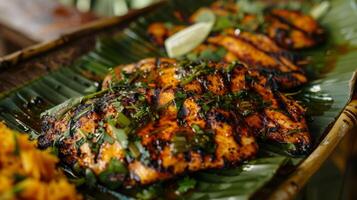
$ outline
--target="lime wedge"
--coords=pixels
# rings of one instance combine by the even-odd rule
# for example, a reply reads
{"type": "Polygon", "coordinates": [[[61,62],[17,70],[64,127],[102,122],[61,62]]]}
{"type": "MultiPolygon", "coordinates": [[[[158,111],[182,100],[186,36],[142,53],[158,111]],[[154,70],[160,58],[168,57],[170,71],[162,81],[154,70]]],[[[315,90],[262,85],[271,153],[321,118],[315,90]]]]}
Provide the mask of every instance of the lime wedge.
{"type": "Polygon", "coordinates": [[[319,4],[315,6],[311,9],[310,14],[314,19],[318,19],[320,18],[325,14],[326,14],[330,7],[330,2],[326,1],[324,1],[319,4]]]}
{"type": "Polygon", "coordinates": [[[202,43],[207,37],[211,31],[215,22],[215,18],[214,14],[210,15],[205,12],[205,16],[203,20],[194,24],[174,34],[165,41],[165,46],[167,53],[170,58],[176,58],[181,56],[189,52],[202,43]]]}

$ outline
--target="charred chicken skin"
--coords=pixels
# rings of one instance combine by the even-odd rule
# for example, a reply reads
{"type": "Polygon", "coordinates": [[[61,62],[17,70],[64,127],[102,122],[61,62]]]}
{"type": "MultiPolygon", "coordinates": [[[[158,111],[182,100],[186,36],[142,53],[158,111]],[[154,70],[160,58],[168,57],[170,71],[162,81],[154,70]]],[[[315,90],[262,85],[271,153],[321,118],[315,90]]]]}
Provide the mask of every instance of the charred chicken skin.
{"type": "Polygon", "coordinates": [[[258,150],[257,139],[293,145],[292,153],[304,153],[309,147],[311,142],[304,116],[304,109],[295,101],[274,90],[271,86],[274,81],[264,76],[258,71],[239,63],[229,63],[178,61],[165,58],[149,58],[134,64],[118,67],[105,79],[103,91],[78,101],[73,107],[67,108],[62,106],[56,115],[46,114],[43,118],[43,133],[39,140],[39,146],[45,148],[51,145],[57,147],[64,162],[69,165],[91,170],[103,181],[128,187],[153,183],[160,180],[166,180],[185,173],[206,169],[234,166],[255,156],[258,150]]]}
{"type": "Polygon", "coordinates": [[[318,24],[311,16],[305,15],[297,11],[292,11],[280,9],[273,9],[266,17],[267,26],[266,31],[267,35],[272,38],[281,46],[288,49],[301,49],[315,46],[323,41],[325,36],[324,31],[318,24]]]}

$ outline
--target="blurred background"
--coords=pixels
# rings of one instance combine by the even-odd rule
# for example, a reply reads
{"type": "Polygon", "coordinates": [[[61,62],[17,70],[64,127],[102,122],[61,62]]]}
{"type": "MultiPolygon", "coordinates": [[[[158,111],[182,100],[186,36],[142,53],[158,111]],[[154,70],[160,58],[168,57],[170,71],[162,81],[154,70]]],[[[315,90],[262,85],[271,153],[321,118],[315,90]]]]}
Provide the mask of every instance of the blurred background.
{"type": "Polygon", "coordinates": [[[55,38],[84,24],[100,18],[123,15],[133,9],[140,9],[158,1],[159,0],[9,0],[0,0],[0,56],[4,55],[37,43],[46,41],[55,38]]]}
{"type": "MultiPolygon", "coordinates": [[[[80,26],[98,19],[111,16],[121,16],[133,9],[139,9],[154,3],[159,0],[0,0],[0,56],[2,56],[29,46],[55,38],[80,26]]],[[[357,136],[356,138],[357,130],[355,130],[349,135],[347,135],[328,160],[323,166],[312,178],[300,194],[298,199],[303,200],[314,200],[357,199],[357,168],[357,136]]]]}

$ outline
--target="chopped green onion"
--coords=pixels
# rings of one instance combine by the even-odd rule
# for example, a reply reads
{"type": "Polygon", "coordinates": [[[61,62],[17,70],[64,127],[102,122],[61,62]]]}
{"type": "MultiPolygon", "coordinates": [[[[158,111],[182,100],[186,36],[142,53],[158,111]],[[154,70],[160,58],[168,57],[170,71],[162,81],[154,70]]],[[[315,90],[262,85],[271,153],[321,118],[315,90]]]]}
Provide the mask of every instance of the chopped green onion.
{"type": "Polygon", "coordinates": [[[190,142],[190,147],[194,150],[198,150],[203,151],[207,153],[212,153],[215,151],[216,145],[214,142],[214,134],[211,130],[205,131],[203,131],[199,125],[195,124],[194,123],[191,127],[195,133],[194,135],[189,142],[190,142]]]}
{"type": "Polygon", "coordinates": [[[141,154],[139,150],[135,144],[134,143],[130,143],[128,146],[129,150],[131,154],[134,158],[138,158],[141,154]]]}
{"type": "Polygon", "coordinates": [[[196,133],[204,133],[202,129],[201,129],[199,125],[195,124],[194,123],[191,127],[194,131],[196,133]]]}
{"type": "Polygon", "coordinates": [[[172,140],[171,148],[174,154],[188,152],[190,150],[189,146],[188,141],[187,141],[185,136],[179,133],[176,133],[172,140]]]}
{"type": "Polygon", "coordinates": [[[120,128],[116,128],[115,124],[113,120],[109,120],[108,123],[112,131],[113,135],[115,135],[116,140],[120,143],[121,147],[125,149],[128,148],[128,137],[124,129],[120,128]]]}
{"type": "Polygon", "coordinates": [[[140,161],[144,163],[144,164],[148,164],[150,160],[150,155],[149,153],[141,143],[140,141],[135,141],[135,144],[136,146],[139,150],[141,155],[140,156],[140,161]]]}
{"type": "Polygon", "coordinates": [[[110,143],[108,144],[113,144],[114,142],[114,140],[108,133],[104,132],[103,135],[103,139],[104,141],[110,143]]]}
{"type": "Polygon", "coordinates": [[[115,108],[118,113],[119,111],[119,113],[123,111],[124,107],[121,103],[120,100],[117,100],[112,103],[112,104],[115,108]]]}
{"type": "Polygon", "coordinates": [[[123,114],[122,113],[118,113],[118,115],[116,119],[117,119],[117,121],[121,127],[125,127],[129,126],[131,122],[130,119],[123,114]]]}
{"type": "Polygon", "coordinates": [[[76,121],[81,118],[81,117],[86,115],[88,113],[93,110],[93,105],[91,105],[87,107],[82,110],[73,117],[73,120],[76,121]]]}
{"type": "Polygon", "coordinates": [[[76,140],[76,144],[77,148],[80,148],[86,141],[86,139],[84,138],[79,139],[77,142],[76,140]]]}

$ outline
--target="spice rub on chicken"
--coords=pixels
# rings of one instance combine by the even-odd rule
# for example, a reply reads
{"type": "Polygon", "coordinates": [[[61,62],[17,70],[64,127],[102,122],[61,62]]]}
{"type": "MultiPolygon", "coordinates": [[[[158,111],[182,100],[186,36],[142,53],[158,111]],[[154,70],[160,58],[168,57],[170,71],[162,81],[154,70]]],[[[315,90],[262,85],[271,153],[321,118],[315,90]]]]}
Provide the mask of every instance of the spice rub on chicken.
{"type": "Polygon", "coordinates": [[[175,59],[163,58],[148,58],[135,63],[115,68],[105,79],[103,83],[103,88],[109,88],[117,82],[122,82],[129,79],[129,84],[143,83],[156,88],[171,88],[163,94],[173,97],[176,97],[178,91],[199,97],[200,106],[202,111],[211,107],[223,106],[228,110],[235,113],[243,119],[254,135],[267,140],[283,143],[293,144],[294,148],[293,153],[303,153],[307,151],[311,143],[305,118],[305,109],[295,101],[287,97],[275,89],[274,79],[270,73],[250,68],[245,64],[237,62],[228,63],[224,62],[200,61],[176,61],[175,59]]]}
{"type": "Polygon", "coordinates": [[[39,146],[43,148],[50,146],[57,147],[63,162],[75,168],[88,169],[97,175],[102,182],[117,186],[121,185],[126,187],[149,184],[161,180],[166,180],[185,173],[206,169],[234,166],[256,155],[258,148],[256,138],[282,143],[292,144],[294,153],[304,153],[311,143],[304,117],[304,110],[294,101],[271,89],[269,80],[258,72],[238,63],[192,62],[179,62],[166,58],[148,59],[116,69],[105,81],[106,89],[95,94],[68,102],[43,115],[43,133],[39,139],[39,146]]]}

